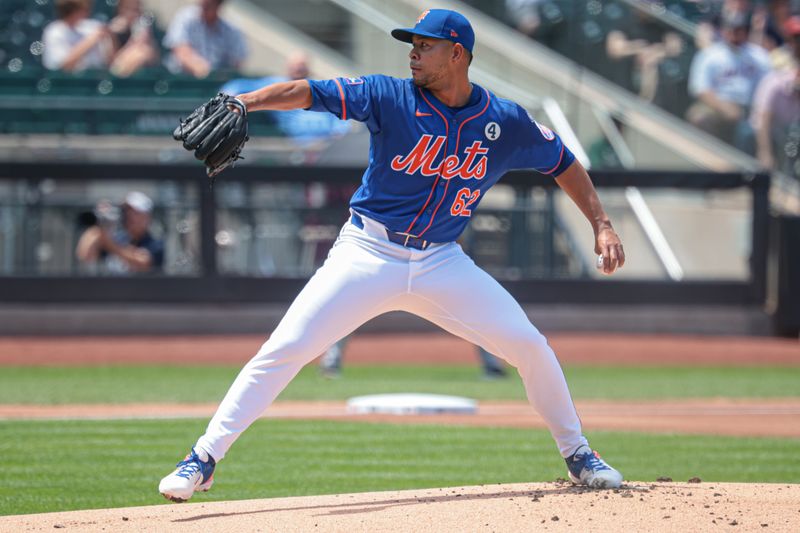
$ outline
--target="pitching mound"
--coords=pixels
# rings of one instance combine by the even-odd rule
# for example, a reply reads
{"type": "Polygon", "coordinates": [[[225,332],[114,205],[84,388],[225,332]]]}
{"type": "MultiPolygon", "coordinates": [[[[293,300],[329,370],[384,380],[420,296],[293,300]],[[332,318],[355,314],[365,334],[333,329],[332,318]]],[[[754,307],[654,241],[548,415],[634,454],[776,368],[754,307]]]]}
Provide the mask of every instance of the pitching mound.
{"type": "Polygon", "coordinates": [[[0,517],[0,531],[52,531],[58,529],[81,531],[208,531],[221,532],[262,531],[431,532],[454,531],[710,531],[718,529],[740,531],[800,531],[800,484],[652,483],[630,482],[620,490],[596,491],[575,487],[565,482],[483,486],[223,502],[183,504],[0,517]]]}

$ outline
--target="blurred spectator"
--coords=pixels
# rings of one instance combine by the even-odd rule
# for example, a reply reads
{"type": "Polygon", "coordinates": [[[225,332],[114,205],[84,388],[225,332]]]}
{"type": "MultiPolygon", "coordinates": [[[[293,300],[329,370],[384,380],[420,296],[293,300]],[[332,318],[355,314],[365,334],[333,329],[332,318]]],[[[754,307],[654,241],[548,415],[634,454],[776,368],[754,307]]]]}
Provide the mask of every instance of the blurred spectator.
{"type": "Polygon", "coordinates": [[[800,59],[800,16],[794,16],[785,21],[785,34],[793,54],[794,63],[791,68],[774,71],[765,76],[759,85],[754,98],[751,122],[756,134],[758,159],[768,170],[780,170],[790,175],[798,175],[798,169],[794,168],[798,153],[798,131],[800,127],[800,69],[797,64],[800,59]]]}
{"type": "Polygon", "coordinates": [[[792,38],[785,31],[787,21],[792,15],[791,0],[769,0],[762,8],[764,15],[764,33],[765,37],[763,41],[764,47],[769,51],[772,68],[777,69],[791,68],[795,62],[791,43],[787,41],[792,38]]]}
{"type": "Polygon", "coordinates": [[[703,49],[723,39],[722,34],[722,22],[725,17],[729,17],[739,13],[748,14],[752,11],[751,0],[707,0],[707,17],[699,23],[695,35],[695,44],[698,49],[703,49]]]}
{"type": "Polygon", "coordinates": [[[730,16],[736,13],[751,14],[749,41],[765,49],[769,54],[773,68],[786,68],[792,60],[792,53],[785,44],[785,38],[782,31],[783,26],[791,14],[793,6],[800,7],[800,3],[796,0],[759,0],[755,2],[751,0],[706,0],[708,16],[698,24],[695,41],[697,48],[701,49],[717,41],[722,40],[722,22],[725,16],[730,16]]]}
{"type": "Polygon", "coordinates": [[[112,274],[149,273],[160,271],[163,266],[164,254],[163,242],[153,237],[149,231],[153,202],[149,197],[139,191],[131,191],[126,196],[121,208],[117,207],[106,201],[99,203],[89,220],[90,226],[82,233],[76,248],[76,256],[88,272],[112,274]]]}
{"type": "Polygon", "coordinates": [[[43,33],[43,65],[49,70],[62,70],[68,72],[76,72],[88,69],[100,69],[108,66],[113,53],[113,45],[109,28],[99,21],[89,18],[92,7],[92,0],[54,0],[57,19],[46,26],[43,33]]]}
{"type": "Polygon", "coordinates": [[[505,9],[505,17],[513,27],[547,47],[571,58],[584,54],[584,40],[576,35],[581,29],[574,27],[579,18],[577,13],[585,2],[571,2],[547,0],[506,0],[504,5],[505,9]]]}
{"type": "Polygon", "coordinates": [[[224,0],[199,0],[197,4],[182,8],[175,16],[168,29],[164,39],[164,46],[172,51],[166,62],[167,67],[174,73],[188,73],[198,78],[203,78],[215,70],[238,70],[246,57],[247,51],[244,37],[239,29],[219,17],[219,10],[224,0]]]}
{"type": "Polygon", "coordinates": [[[749,30],[749,18],[739,11],[724,15],[722,25],[723,40],[699,51],[692,61],[689,79],[689,93],[696,99],[687,112],[687,118],[691,123],[748,153],[755,153],[754,136],[748,117],[754,91],[758,83],[770,69],[769,57],[763,48],[748,42],[749,30]]]}
{"type": "MultiPolygon", "coordinates": [[[[275,122],[283,134],[290,137],[299,142],[309,142],[332,136],[341,135],[350,130],[350,123],[339,119],[335,115],[328,113],[319,113],[299,109],[295,110],[268,112],[256,112],[275,122]]],[[[286,76],[272,76],[254,79],[246,78],[232,79],[221,88],[221,92],[232,95],[236,95],[254,91],[270,84],[286,81],[308,78],[310,74],[308,56],[301,52],[288,56],[285,68],[286,76]]]]}
{"type": "Polygon", "coordinates": [[[618,29],[610,31],[606,39],[606,52],[609,59],[622,68],[616,69],[622,77],[613,81],[621,86],[638,94],[647,101],[653,101],[658,85],[659,64],[666,58],[679,56],[683,50],[683,40],[676,32],[667,30],[663,24],[646,9],[631,8],[628,20],[620,24],[618,29]]]}
{"type": "Polygon", "coordinates": [[[158,60],[158,51],[152,35],[153,17],[143,14],[141,0],[119,0],[116,15],[109,24],[109,28],[113,37],[116,51],[110,65],[111,72],[116,76],[127,77],[144,67],[156,64],[158,60]]]}
{"type": "Polygon", "coordinates": [[[541,18],[540,9],[545,0],[505,0],[507,15],[511,22],[520,32],[524,33],[530,37],[534,37],[541,24],[541,18]]]}

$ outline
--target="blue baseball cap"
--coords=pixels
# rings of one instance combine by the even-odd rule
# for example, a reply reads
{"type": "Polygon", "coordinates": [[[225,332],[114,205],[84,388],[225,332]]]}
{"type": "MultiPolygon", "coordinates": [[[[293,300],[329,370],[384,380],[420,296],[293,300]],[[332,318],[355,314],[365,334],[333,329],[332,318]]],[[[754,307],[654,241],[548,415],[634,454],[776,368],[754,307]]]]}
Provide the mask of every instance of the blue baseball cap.
{"type": "Polygon", "coordinates": [[[460,44],[472,54],[475,39],[474,32],[468,20],[462,15],[456,11],[441,9],[431,9],[423,12],[417,20],[414,28],[399,28],[391,31],[391,35],[396,39],[410,44],[414,35],[447,40],[460,44]]]}

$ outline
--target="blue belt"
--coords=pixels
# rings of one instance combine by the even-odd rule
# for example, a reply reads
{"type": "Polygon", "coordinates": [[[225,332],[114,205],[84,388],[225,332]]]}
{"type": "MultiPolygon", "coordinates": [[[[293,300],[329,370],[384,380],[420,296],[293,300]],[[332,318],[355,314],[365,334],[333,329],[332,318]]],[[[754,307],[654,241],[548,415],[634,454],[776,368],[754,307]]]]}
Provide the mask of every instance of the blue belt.
{"type": "MultiPolygon", "coordinates": [[[[388,240],[399,245],[420,250],[424,250],[432,244],[431,242],[411,235],[392,231],[387,228],[386,231],[388,240]]],[[[354,213],[351,216],[351,223],[361,229],[365,227],[362,219],[358,214],[354,213]]]]}

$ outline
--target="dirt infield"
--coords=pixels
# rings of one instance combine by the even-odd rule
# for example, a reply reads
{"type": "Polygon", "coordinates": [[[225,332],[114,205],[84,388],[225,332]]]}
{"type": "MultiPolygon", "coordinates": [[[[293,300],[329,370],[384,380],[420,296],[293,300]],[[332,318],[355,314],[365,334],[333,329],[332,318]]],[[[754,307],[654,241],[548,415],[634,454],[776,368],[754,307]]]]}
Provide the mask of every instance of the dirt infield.
{"type": "Polygon", "coordinates": [[[800,532],[800,485],[699,483],[649,483],[629,482],[622,489],[613,491],[592,491],[561,483],[514,484],[321,496],[155,506],[0,517],[0,531],[52,531],[56,529],[85,532],[192,531],[234,532],[249,531],[403,532],[418,533],[453,531],[566,531],[574,532],[617,531],[743,531],[800,532]]]}
{"type": "MultiPolygon", "coordinates": [[[[720,435],[800,438],[800,398],[788,399],[707,399],[660,401],[577,401],[576,405],[586,431],[607,430],[720,435]]],[[[402,424],[453,424],[475,426],[533,428],[545,428],[544,422],[526,402],[479,402],[477,414],[396,415],[348,413],[345,402],[277,402],[264,415],[268,418],[314,419],[402,424]]],[[[47,406],[25,405],[0,405],[0,419],[114,419],[139,418],[211,418],[217,404],[124,404],[120,405],[61,405],[47,406]]]]}
{"type": "MultiPolygon", "coordinates": [[[[69,337],[0,337],[0,365],[184,364],[242,364],[254,355],[264,341],[265,336],[237,335],[230,336],[69,337]]],[[[554,334],[547,337],[562,364],[709,365],[800,365],[800,344],[797,340],[769,338],[643,335],[554,334]]],[[[355,335],[347,347],[346,364],[476,364],[475,348],[465,341],[444,333],[431,333],[418,335],[388,334],[355,335]]]]}

